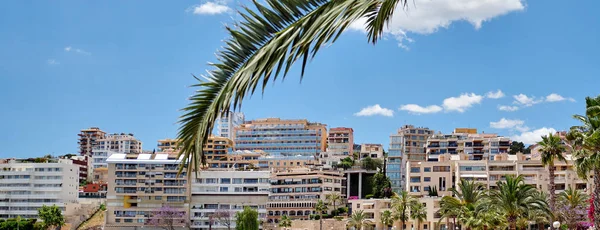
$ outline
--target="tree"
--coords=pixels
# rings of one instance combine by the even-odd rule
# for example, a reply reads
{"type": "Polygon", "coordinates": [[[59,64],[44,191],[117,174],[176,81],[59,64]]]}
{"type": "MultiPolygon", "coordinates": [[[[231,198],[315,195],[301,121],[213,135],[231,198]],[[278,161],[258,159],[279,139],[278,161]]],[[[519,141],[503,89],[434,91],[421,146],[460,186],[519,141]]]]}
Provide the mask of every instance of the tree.
{"type": "Polygon", "coordinates": [[[382,168],[383,167],[383,163],[381,159],[366,157],[361,160],[361,164],[363,169],[370,170],[377,170],[382,168]]]}
{"type": "Polygon", "coordinates": [[[338,169],[339,168],[344,168],[342,169],[346,170],[350,168],[354,165],[354,160],[352,158],[348,157],[342,159],[340,163],[337,164],[338,169]]]}
{"type": "Polygon", "coordinates": [[[491,195],[490,197],[493,206],[502,214],[506,217],[510,229],[516,229],[517,219],[526,215],[529,209],[549,210],[548,209],[547,201],[539,199],[536,193],[536,188],[530,185],[524,183],[522,175],[515,177],[512,175],[506,175],[506,182],[500,181],[497,182],[498,189],[490,191],[491,195]]]}
{"type": "Polygon", "coordinates": [[[214,219],[221,225],[227,227],[228,230],[231,230],[231,226],[233,225],[233,220],[234,214],[231,212],[227,210],[216,210],[212,217],[214,219]]]}
{"type": "Polygon", "coordinates": [[[43,205],[42,207],[38,209],[38,214],[39,218],[43,221],[44,225],[44,228],[51,228],[63,226],[65,223],[64,216],[62,215],[62,211],[59,207],[55,205],[49,206],[43,205]]]}
{"type": "Polygon", "coordinates": [[[388,229],[393,225],[394,221],[393,215],[391,211],[387,210],[385,210],[385,211],[381,213],[381,221],[382,225],[388,229]]]}
{"type": "Polygon", "coordinates": [[[326,205],[323,201],[323,200],[318,199],[317,204],[315,206],[315,212],[317,212],[320,218],[319,217],[320,230],[322,230],[323,212],[326,212],[328,209],[326,205]]]}
{"type": "Polygon", "coordinates": [[[259,228],[258,213],[255,209],[253,209],[247,206],[245,206],[242,212],[237,212],[236,215],[236,230],[258,230],[259,228]]]}
{"type": "Polygon", "coordinates": [[[410,215],[411,219],[415,220],[417,224],[417,230],[420,230],[421,224],[421,222],[425,221],[427,218],[427,213],[425,208],[422,204],[417,202],[411,208],[410,215]]]}
{"type": "MultiPolygon", "coordinates": [[[[555,205],[556,201],[555,186],[555,170],[554,163],[555,159],[561,161],[566,162],[563,152],[565,151],[565,147],[562,142],[561,138],[557,135],[550,134],[546,136],[542,136],[542,140],[537,143],[540,147],[540,151],[542,152],[541,157],[542,164],[545,166],[548,166],[549,172],[549,189],[550,199],[549,206],[552,213],[556,213],[555,205]]],[[[554,221],[551,215],[551,222],[555,222],[554,221]]]]}
{"type": "Polygon", "coordinates": [[[177,227],[186,227],[186,212],[182,210],[170,207],[171,206],[163,206],[157,210],[152,212],[151,217],[148,224],[153,226],[160,227],[166,230],[173,230],[177,227]]]}
{"type": "Polygon", "coordinates": [[[290,227],[291,227],[291,220],[287,217],[289,216],[286,215],[282,216],[282,217],[279,222],[279,227],[283,228],[290,227]]]}
{"type": "Polygon", "coordinates": [[[400,229],[404,229],[404,224],[409,218],[408,214],[407,214],[410,208],[414,206],[417,202],[416,198],[413,197],[409,195],[407,191],[402,191],[397,197],[393,197],[391,201],[392,203],[392,208],[394,211],[394,219],[400,220],[400,225],[401,225],[400,229]]]}
{"type": "Polygon", "coordinates": [[[301,78],[304,74],[305,67],[310,57],[314,57],[322,45],[334,42],[355,20],[367,18],[366,26],[369,42],[376,43],[382,36],[386,24],[392,17],[398,4],[406,6],[408,1],[400,0],[329,1],[323,0],[289,1],[267,0],[265,1],[253,1],[254,7],[244,7],[239,12],[243,21],[234,23],[231,27],[225,27],[231,36],[225,43],[226,47],[217,54],[218,63],[211,64],[214,68],[204,77],[205,81],[195,78],[200,82],[192,86],[199,88],[191,97],[189,105],[183,109],[184,113],[179,122],[181,126],[178,133],[178,138],[181,142],[181,150],[178,154],[183,156],[182,161],[187,163],[179,168],[181,172],[189,163],[188,170],[198,171],[199,167],[207,161],[202,149],[214,127],[215,122],[220,115],[231,110],[240,109],[241,103],[246,96],[254,93],[257,86],[262,85],[263,93],[268,82],[281,76],[285,77],[292,65],[298,60],[302,59],[301,78]]]}
{"type": "Polygon", "coordinates": [[[343,199],[340,193],[338,192],[331,192],[333,193],[326,194],[326,199],[328,202],[328,203],[332,205],[334,210],[337,210],[337,203],[343,201],[343,199]]]}
{"type": "Polygon", "coordinates": [[[348,221],[347,227],[348,225],[349,229],[350,227],[354,227],[357,230],[362,230],[364,226],[370,223],[371,222],[367,220],[367,218],[366,214],[363,213],[363,210],[360,210],[353,212],[348,221]]]}
{"type": "Polygon", "coordinates": [[[373,176],[371,181],[373,196],[373,198],[386,198],[391,196],[392,195],[391,190],[391,182],[389,178],[384,174],[380,171],[373,176]]]}
{"type": "Polygon", "coordinates": [[[576,229],[579,222],[585,220],[585,215],[588,208],[588,195],[578,190],[575,190],[570,187],[568,189],[558,194],[557,210],[556,213],[560,221],[565,224],[571,229],[576,229]]]}
{"type": "MultiPolygon", "coordinates": [[[[594,98],[590,97],[586,97],[586,110],[585,115],[574,115],[573,117],[581,123],[579,126],[573,126],[567,135],[567,139],[570,143],[570,145],[573,150],[574,164],[577,170],[579,177],[587,180],[587,176],[590,171],[592,172],[594,188],[593,194],[600,194],[600,95],[594,98]]],[[[595,208],[593,214],[594,225],[597,229],[600,225],[600,208],[595,208]]],[[[600,207],[600,196],[594,196],[593,205],[595,207],[600,207]]]]}
{"type": "Polygon", "coordinates": [[[514,155],[518,152],[524,153],[525,147],[524,143],[523,142],[513,141],[510,146],[509,153],[510,155],[514,155]]]}
{"type": "Polygon", "coordinates": [[[458,189],[452,187],[450,190],[454,196],[444,196],[440,202],[440,210],[442,217],[449,218],[456,218],[464,224],[476,213],[476,209],[478,206],[478,202],[482,202],[484,195],[484,190],[483,184],[479,183],[473,181],[461,180],[458,185],[458,189]]]}

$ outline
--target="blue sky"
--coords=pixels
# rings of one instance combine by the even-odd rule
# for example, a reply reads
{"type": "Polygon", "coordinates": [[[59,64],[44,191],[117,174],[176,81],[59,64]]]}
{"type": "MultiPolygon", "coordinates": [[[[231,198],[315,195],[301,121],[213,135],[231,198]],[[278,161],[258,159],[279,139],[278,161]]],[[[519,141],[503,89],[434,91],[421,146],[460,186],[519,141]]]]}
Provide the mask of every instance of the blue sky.
{"type": "MultiPolygon", "coordinates": [[[[245,101],[242,110],[249,119],[269,117],[304,118],[332,126],[354,127],[356,143],[383,143],[387,148],[390,134],[406,123],[450,133],[456,127],[475,127],[487,133],[494,132],[530,142],[551,129],[562,130],[576,124],[569,116],[584,111],[584,96],[599,95],[600,69],[598,65],[600,16],[594,10],[600,8],[600,2],[591,0],[572,2],[553,0],[540,1],[500,0],[415,0],[415,5],[396,14],[384,40],[374,46],[369,44],[358,23],[336,43],[322,51],[309,65],[304,80],[299,84],[299,72],[295,68],[285,81],[269,86],[264,95],[257,94],[245,101]]],[[[145,149],[153,149],[158,139],[176,136],[179,111],[193,91],[188,86],[196,82],[190,74],[203,74],[209,61],[215,61],[214,53],[226,37],[224,26],[237,18],[230,10],[246,2],[166,1],[110,1],[94,2],[72,1],[9,1],[0,8],[0,141],[0,157],[35,156],[48,153],[61,154],[77,151],[77,132],[84,127],[97,126],[107,131],[133,133],[143,141],[145,149]]]]}

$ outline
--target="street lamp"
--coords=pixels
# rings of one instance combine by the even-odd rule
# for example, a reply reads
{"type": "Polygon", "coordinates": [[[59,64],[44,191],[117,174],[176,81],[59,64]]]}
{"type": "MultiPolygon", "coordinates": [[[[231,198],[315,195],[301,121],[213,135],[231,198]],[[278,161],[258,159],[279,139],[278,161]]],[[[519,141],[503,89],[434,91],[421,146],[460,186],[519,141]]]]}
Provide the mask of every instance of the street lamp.
{"type": "Polygon", "coordinates": [[[557,229],[560,227],[560,222],[559,221],[555,221],[554,223],[553,221],[553,226],[556,230],[557,229]]]}

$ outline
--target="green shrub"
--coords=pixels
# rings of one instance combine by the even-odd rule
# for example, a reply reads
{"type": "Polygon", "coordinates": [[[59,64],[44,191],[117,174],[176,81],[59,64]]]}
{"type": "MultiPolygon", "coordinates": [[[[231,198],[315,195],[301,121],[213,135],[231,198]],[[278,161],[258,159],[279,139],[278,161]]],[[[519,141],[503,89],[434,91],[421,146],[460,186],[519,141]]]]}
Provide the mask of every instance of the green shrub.
{"type": "Polygon", "coordinates": [[[365,196],[366,199],[370,199],[374,197],[374,195],[373,194],[369,194],[365,196]]]}
{"type": "Polygon", "coordinates": [[[336,210],[338,210],[338,214],[348,213],[348,207],[340,207],[336,210]]]}
{"type": "Polygon", "coordinates": [[[334,219],[338,221],[342,221],[343,219],[343,217],[341,216],[335,216],[334,219]]]}

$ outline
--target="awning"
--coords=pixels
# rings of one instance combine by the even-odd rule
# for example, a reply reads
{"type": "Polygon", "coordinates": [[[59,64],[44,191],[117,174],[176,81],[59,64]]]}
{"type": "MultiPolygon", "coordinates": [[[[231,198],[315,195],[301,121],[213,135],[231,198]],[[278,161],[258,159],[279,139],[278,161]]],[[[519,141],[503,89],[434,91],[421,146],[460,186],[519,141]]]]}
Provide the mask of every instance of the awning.
{"type": "Polygon", "coordinates": [[[471,178],[469,177],[478,178],[487,178],[488,176],[484,174],[463,174],[459,177],[467,177],[471,178]]]}

